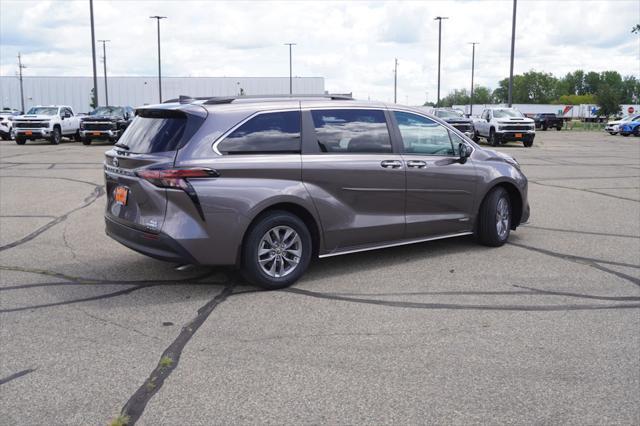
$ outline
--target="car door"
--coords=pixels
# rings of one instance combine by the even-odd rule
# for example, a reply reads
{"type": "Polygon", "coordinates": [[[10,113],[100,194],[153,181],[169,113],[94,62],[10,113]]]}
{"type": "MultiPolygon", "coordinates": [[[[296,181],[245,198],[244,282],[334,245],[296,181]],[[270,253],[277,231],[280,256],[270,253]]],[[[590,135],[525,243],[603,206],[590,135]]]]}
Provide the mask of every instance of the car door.
{"type": "Polygon", "coordinates": [[[479,135],[483,136],[487,136],[488,134],[488,124],[487,119],[489,110],[485,109],[482,113],[480,119],[475,123],[475,127],[479,135]]]}
{"type": "Polygon", "coordinates": [[[324,236],[324,249],[329,252],[336,252],[367,247],[400,240],[404,237],[405,169],[397,147],[393,147],[387,122],[388,115],[385,109],[339,108],[303,109],[304,143],[302,161],[303,181],[313,200],[320,218],[324,236]]]}
{"type": "Polygon", "coordinates": [[[427,117],[406,111],[393,111],[394,128],[402,142],[402,155],[406,168],[406,237],[413,239],[470,232],[472,228],[474,197],[477,180],[476,171],[471,160],[461,162],[459,156],[459,143],[467,143],[452,130],[440,123],[427,117]]]}

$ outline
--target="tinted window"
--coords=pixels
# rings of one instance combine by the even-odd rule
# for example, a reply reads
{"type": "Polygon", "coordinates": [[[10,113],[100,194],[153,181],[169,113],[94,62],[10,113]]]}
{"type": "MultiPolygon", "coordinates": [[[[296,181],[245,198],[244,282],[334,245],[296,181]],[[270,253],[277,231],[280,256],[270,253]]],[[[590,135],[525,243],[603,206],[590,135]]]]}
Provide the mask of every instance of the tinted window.
{"type": "Polygon", "coordinates": [[[317,110],[311,111],[315,127],[316,135],[319,147],[322,152],[341,153],[392,153],[392,148],[384,112],[380,110],[366,110],[344,109],[342,110],[317,110]]]}
{"type": "Polygon", "coordinates": [[[117,144],[127,146],[132,153],[149,153],[171,151],[177,150],[187,122],[186,117],[154,118],[138,116],[131,123],[117,144]]]}
{"type": "Polygon", "coordinates": [[[394,111],[395,115],[402,138],[405,152],[410,153],[429,155],[437,155],[450,156],[455,154],[449,135],[449,130],[437,123],[425,117],[409,113],[404,112],[394,111]]]}
{"type": "Polygon", "coordinates": [[[242,125],[226,137],[216,148],[224,154],[259,153],[299,153],[301,142],[300,132],[301,122],[299,111],[265,113],[256,116],[242,125]]]}

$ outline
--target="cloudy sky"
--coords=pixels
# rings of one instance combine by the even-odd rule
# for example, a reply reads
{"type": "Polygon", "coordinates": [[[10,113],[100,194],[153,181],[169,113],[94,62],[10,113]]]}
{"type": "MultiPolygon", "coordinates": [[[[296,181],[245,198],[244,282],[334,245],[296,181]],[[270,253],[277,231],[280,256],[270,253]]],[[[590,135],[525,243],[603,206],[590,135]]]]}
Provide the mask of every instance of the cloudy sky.
{"type": "MultiPolygon", "coordinates": [[[[325,76],[325,89],[334,92],[353,92],[356,97],[390,101],[393,96],[393,61],[398,57],[398,101],[416,104],[436,98],[438,28],[435,16],[448,16],[449,20],[443,21],[442,95],[455,88],[469,87],[470,82],[471,50],[470,41],[477,41],[476,82],[494,88],[499,80],[508,76],[512,1],[407,1],[403,2],[343,1],[269,2],[94,0],[96,39],[110,39],[107,55],[110,75],[156,75],[157,69],[155,21],[148,18],[151,14],[169,16],[162,23],[163,74],[170,76],[288,76],[288,48],[282,43],[294,41],[294,76],[325,76]]],[[[518,5],[515,74],[533,69],[561,75],[579,68],[598,71],[617,70],[623,74],[640,76],[640,37],[631,33],[631,28],[640,21],[640,1],[559,1],[519,0],[518,5]]],[[[28,1],[0,0],[0,75],[16,75],[16,54],[22,51],[26,75],[90,76],[92,71],[88,0],[28,1]]]]}

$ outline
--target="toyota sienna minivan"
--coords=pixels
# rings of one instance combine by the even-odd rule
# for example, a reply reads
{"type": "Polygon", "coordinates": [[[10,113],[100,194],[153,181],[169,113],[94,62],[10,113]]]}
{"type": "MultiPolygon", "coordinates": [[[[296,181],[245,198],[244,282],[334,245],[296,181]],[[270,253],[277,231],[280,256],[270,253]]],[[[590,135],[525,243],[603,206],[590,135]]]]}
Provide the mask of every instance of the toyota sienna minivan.
{"type": "Polygon", "coordinates": [[[107,196],[105,216],[107,234],[129,248],[155,258],[183,264],[238,265],[247,281],[270,290],[289,286],[303,275],[311,259],[473,234],[486,246],[502,246],[516,227],[528,219],[527,180],[515,158],[479,146],[445,122],[418,109],[391,104],[364,102],[338,96],[317,96],[213,98],[182,98],[162,104],[142,107],[117,144],[106,155],[104,166],[107,196]]]}

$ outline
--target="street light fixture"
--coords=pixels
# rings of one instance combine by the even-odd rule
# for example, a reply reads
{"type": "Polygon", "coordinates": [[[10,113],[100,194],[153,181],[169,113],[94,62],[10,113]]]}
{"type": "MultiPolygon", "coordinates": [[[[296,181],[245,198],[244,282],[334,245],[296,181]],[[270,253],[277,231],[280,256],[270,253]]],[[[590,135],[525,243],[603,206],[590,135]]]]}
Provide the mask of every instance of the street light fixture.
{"type": "Polygon", "coordinates": [[[105,92],[105,106],[109,106],[108,93],[107,72],[106,48],[106,46],[105,48],[106,42],[110,42],[110,40],[99,40],[97,41],[102,43],[103,51],[104,78],[105,92]]]}
{"type": "Polygon", "coordinates": [[[439,27],[438,50],[438,71],[437,94],[437,98],[436,107],[439,107],[440,97],[440,84],[441,76],[440,78],[441,64],[441,38],[442,20],[450,19],[447,17],[443,17],[439,16],[433,19],[439,21],[439,27]]]}
{"type": "Polygon", "coordinates": [[[284,45],[288,45],[289,47],[289,78],[290,94],[293,94],[292,77],[292,46],[296,45],[296,43],[284,43],[284,45]]]}
{"type": "Polygon", "coordinates": [[[472,46],[472,63],[471,80],[470,101],[470,109],[469,116],[473,116],[473,106],[474,84],[474,78],[475,56],[475,46],[480,43],[476,42],[469,42],[472,46]]]}
{"type": "Polygon", "coordinates": [[[165,19],[168,17],[162,16],[150,16],[151,19],[157,19],[157,36],[158,58],[158,78],[159,98],[159,102],[162,103],[162,94],[161,71],[161,54],[160,31],[160,19],[165,19]]]}

